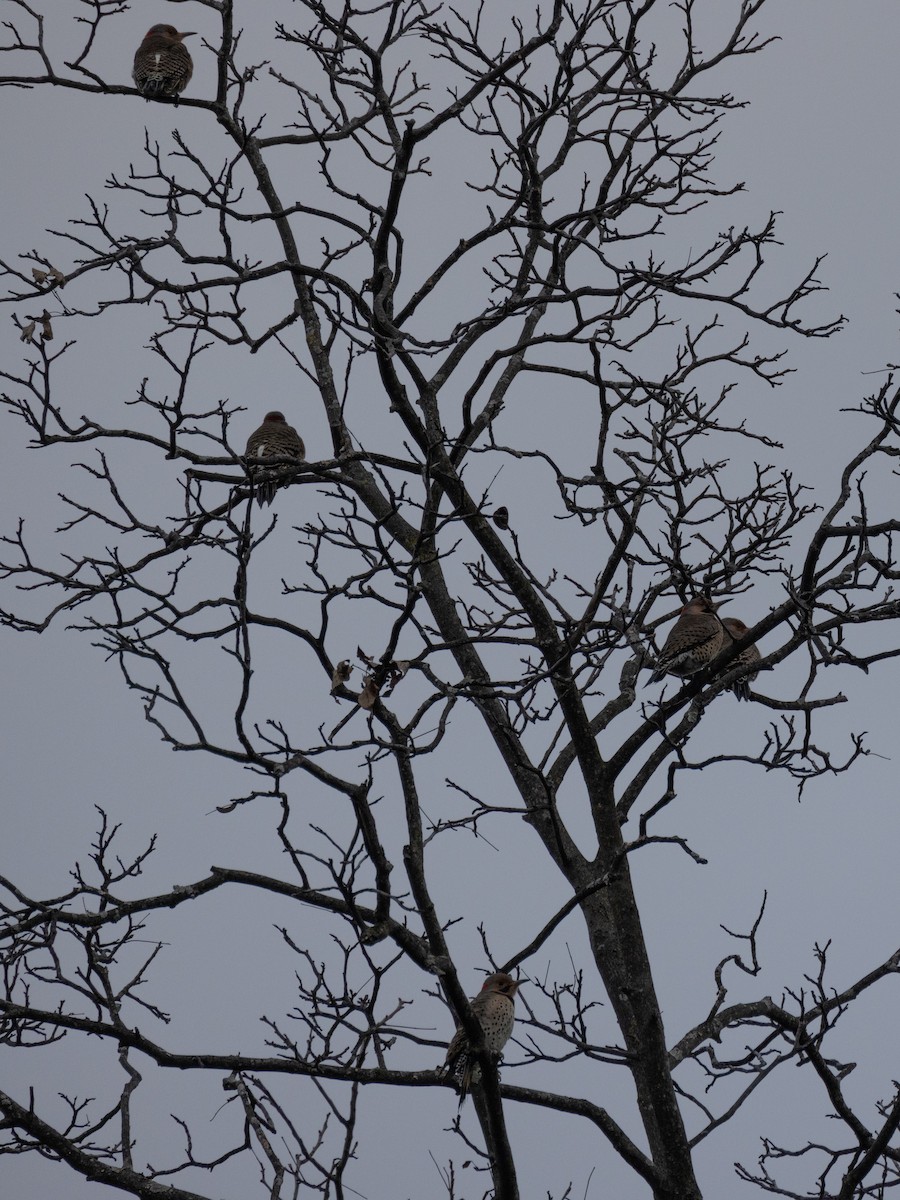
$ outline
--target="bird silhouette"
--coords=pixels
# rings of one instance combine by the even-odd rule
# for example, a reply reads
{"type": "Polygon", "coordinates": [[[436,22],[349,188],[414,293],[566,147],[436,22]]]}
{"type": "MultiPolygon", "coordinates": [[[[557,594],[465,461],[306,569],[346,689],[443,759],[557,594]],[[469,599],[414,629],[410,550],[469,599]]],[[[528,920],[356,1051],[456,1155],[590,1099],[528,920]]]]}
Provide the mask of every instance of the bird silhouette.
{"type": "Polygon", "coordinates": [[[716,614],[717,605],[704,596],[699,595],[694,597],[686,604],[671,630],[657,659],[656,666],[651,676],[651,681],[660,681],[667,673],[686,678],[706,666],[722,649],[725,636],[722,624],[716,614]]]}
{"type": "MultiPolygon", "coordinates": [[[[479,994],[470,1000],[471,1007],[483,1030],[485,1048],[489,1054],[499,1057],[512,1032],[515,1019],[514,999],[520,983],[501,971],[486,977],[479,994]]],[[[471,1086],[479,1084],[481,1072],[476,1056],[471,1052],[471,1046],[464,1028],[459,1027],[448,1045],[443,1074],[453,1076],[459,1090],[461,1107],[471,1086]]]]}
{"type": "Polygon", "coordinates": [[[192,59],[182,39],[194,35],[190,32],[179,32],[169,24],[156,24],[148,31],[135,54],[132,74],[136,87],[148,99],[176,99],[191,80],[193,66],[192,59]]]}
{"type": "MultiPolygon", "coordinates": [[[[749,631],[748,626],[740,619],[733,617],[722,617],[721,623],[725,631],[724,649],[745,637],[749,631]]],[[[734,659],[729,662],[726,668],[729,672],[738,666],[747,667],[760,662],[762,656],[754,643],[751,643],[734,659]]],[[[749,700],[751,682],[757,678],[760,671],[756,670],[735,681],[731,689],[739,700],[749,700]]]]}
{"type": "Polygon", "coordinates": [[[272,503],[278,486],[278,480],[272,476],[272,470],[265,470],[260,460],[305,460],[305,448],[303,440],[294,428],[286,422],[284,415],[277,410],[266,414],[262,424],[249,436],[244,457],[258,461],[249,463],[250,473],[259,506],[272,503]]]}

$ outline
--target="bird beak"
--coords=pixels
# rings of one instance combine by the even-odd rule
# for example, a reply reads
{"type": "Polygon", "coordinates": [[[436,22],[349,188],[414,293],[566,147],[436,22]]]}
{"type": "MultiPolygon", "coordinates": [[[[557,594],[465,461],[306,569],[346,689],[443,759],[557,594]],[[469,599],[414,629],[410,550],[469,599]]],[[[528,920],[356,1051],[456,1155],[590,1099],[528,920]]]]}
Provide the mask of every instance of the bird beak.
{"type": "Polygon", "coordinates": [[[183,32],[179,34],[179,39],[182,40],[186,37],[190,36],[194,36],[196,31],[186,31],[188,32],[183,32]]]}

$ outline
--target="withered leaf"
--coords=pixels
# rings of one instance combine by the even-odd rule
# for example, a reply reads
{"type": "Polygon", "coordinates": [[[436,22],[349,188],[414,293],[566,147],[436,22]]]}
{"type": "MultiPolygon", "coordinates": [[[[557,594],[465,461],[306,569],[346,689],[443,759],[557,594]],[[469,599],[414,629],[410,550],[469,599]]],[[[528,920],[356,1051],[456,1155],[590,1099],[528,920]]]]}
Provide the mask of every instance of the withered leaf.
{"type": "Polygon", "coordinates": [[[357,649],[357,656],[370,667],[375,665],[375,661],[372,657],[368,655],[358,646],[357,649]]]}
{"type": "Polygon", "coordinates": [[[36,283],[39,285],[43,284],[49,277],[49,272],[36,268],[32,268],[32,275],[36,283]]]}
{"type": "Polygon", "coordinates": [[[45,309],[40,319],[42,326],[42,337],[44,341],[52,341],[54,336],[52,328],[50,315],[45,309]]]}
{"type": "Polygon", "coordinates": [[[20,339],[24,342],[32,342],[35,329],[35,321],[33,320],[21,328],[20,339]]]}
{"type": "Polygon", "coordinates": [[[374,679],[371,675],[367,675],[364,679],[364,684],[363,689],[359,694],[357,698],[358,705],[365,710],[372,710],[379,693],[378,687],[374,679]]]}
{"type": "Polygon", "coordinates": [[[507,506],[500,506],[493,511],[492,518],[493,522],[500,530],[507,530],[509,527],[509,512],[507,506]]]}
{"type": "Polygon", "coordinates": [[[61,288],[66,282],[66,276],[62,271],[55,267],[51,266],[48,273],[61,288]]]}

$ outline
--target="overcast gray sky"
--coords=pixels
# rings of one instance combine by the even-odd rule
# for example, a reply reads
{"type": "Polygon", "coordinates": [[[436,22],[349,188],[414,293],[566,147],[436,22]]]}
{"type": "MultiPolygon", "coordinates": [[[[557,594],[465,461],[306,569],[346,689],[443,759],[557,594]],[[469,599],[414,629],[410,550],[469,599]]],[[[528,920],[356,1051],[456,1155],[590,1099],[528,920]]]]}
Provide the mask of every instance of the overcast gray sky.
{"type": "MultiPolygon", "coordinates": [[[[750,104],[723,121],[715,179],[746,179],[747,194],[722,203],[721,227],[781,211],[777,278],[795,278],[816,255],[828,252],[819,276],[832,290],[820,303],[822,317],[844,313],[849,326],[834,339],[788,342],[794,372],[779,390],[740,388],[754,423],[786,443],[781,461],[832,499],[837,469],[868,434],[860,419],[838,413],[877,388],[885,364],[900,359],[895,291],[900,283],[897,234],[896,49],[900,42],[900,8],[890,0],[770,0],[757,25],[782,39],[764,53],[727,66],[717,82],[750,104]]],[[[719,928],[747,929],[767,889],[770,903],[761,938],[763,970],[742,994],[776,996],[816,969],[813,945],[831,939],[832,982],[838,986],[888,955],[897,945],[896,671],[891,668],[845,686],[852,702],[828,716],[840,747],[850,729],[865,730],[874,753],[846,776],[814,784],[800,805],[784,779],[749,773],[710,774],[684,790],[671,823],[709,863],[701,868],[668,847],[651,848],[633,863],[670,1040],[706,1014],[715,962],[733,948],[719,928]]],[[[123,824],[126,846],[135,849],[158,831],[159,851],[142,882],[148,892],[201,875],[211,863],[273,870],[272,813],[249,807],[223,818],[214,808],[251,785],[234,766],[193,755],[174,755],[160,743],[112,664],[89,641],[59,626],[38,637],[0,629],[7,682],[4,692],[5,778],[0,870],[38,894],[64,891],[73,859],[85,860],[96,825],[95,803],[123,824]]],[[[153,138],[168,138],[174,112],[127,96],[91,97],[42,89],[3,92],[0,159],[6,166],[2,256],[51,245],[43,232],[84,212],[84,194],[102,197],[102,180],[138,161],[145,126],[153,138]]],[[[164,1035],[176,1049],[231,1050],[261,1045],[263,1033],[246,1014],[290,1007],[292,963],[281,959],[274,914],[222,896],[196,913],[197,927],[177,932],[156,921],[151,934],[173,942],[160,963],[158,998],[181,1013],[164,1035]],[[182,1013],[181,997],[188,988],[197,1000],[182,1013]]],[[[456,1104],[448,1091],[402,1095],[384,1088],[381,1111],[414,1131],[412,1149],[401,1161],[380,1130],[362,1126],[367,1197],[439,1195],[429,1150],[441,1161],[456,1148],[441,1134],[456,1104]]],[[[559,1187],[558,1161],[569,1162],[577,1196],[639,1200],[645,1190],[578,1126],[527,1109],[509,1114],[514,1145],[535,1147],[523,1155],[524,1197],[559,1187]]],[[[94,411],[112,424],[155,365],[144,344],[152,326],[130,310],[108,321],[103,350],[75,351],[70,411],[94,411]]],[[[76,486],[63,454],[25,450],[21,425],[6,414],[0,448],[7,488],[2,533],[10,533],[20,512],[45,545],[61,515],[56,493],[76,486]]],[[[311,458],[328,454],[327,427],[320,411],[297,404],[295,380],[284,357],[219,354],[209,373],[210,389],[248,404],[247,433],[272,395],[301,429],[311,458]]],[[[529,864],[548,872],[523,826],[513,871],[485,846],[473,847],[467,912],[473,991],[481,964],[473,918],[501,884],[508,911],[550,915],[565,892],[552,874],[536,891],[529,864]]],[[[733,1180],[732,1162],[754,1163],[759,1135],[784,1133],[781,1123],[800,1103],[786,1074],[719,1139],[710,1138],[697,1158],[705,1196],[737,1198],[756,1194],[733,1180]]],[[[865,1002],[844,1032],[846,1056],[861,1064],[847,1090],[887,1097],[898,1074],[892,1032],[898,992],[889,984],[865,1002]]],[[[210,10],[158,0],[107,23],[94,68],[111,81],[129,82],[131,56],[150,19],[212,32],[210,10]]],[[[0,1158],[3,1195],[28,1200],[59,1194],[94,1200],[102,1191],[32,1157],[0,1158]]],[[[769,715],[726,698],[707,722],[710,746],[761,733],[769,715]]],[[[202,1126],[223,1101],[216,1081],[200,1089],[180,1078],[168,1081],[159,1112],[192,1110],[202,1126]]],[[[53,1049],[5,1058],[11,1088],[47,1078],[62,1090],[53,1049]]],[[[277,703],[310,705],[309,720],[321,719],[320,701],[306,698],[303,679],[290,670],[272,677],[277,703]]],[[[135,461],[134,492],[175,486],[178,466],[135,461]]],[[[240,6],[264,57],[269,5],[248,2],[240,6]]],[[[194,96],[212,90],[213,57],[195,44],[194,96]]],[[[60,1056],[88,1095],[103,1065],[60,1056]]],[[[9,316],[1,332],[6,369],[17,370],[22,348],[9,316]]],[[[438,1037],[450,1019],[433,1002],[421,1005],[422,1023],[438,1037]]],[[[511,919],[508,944],[494,946],[501,957],[529,940],[511,919]]],[[[456,777],[478,787],[483,762],[459,764],[456,777]]],[[[182,109],[178,120],[196,137],[207,115],[182,109]]],[[[566,937],[577,954],[585,935],[573,922],[566,937]]],[[[54,0],[45,10],[82,11],[73,0],[54,0]]],[[[163,1148],[173,1128],[163,1123],[151,1131],[163,1148]]],[[[421,234],[426,242],[435,209],[425,206],[421,234]]],[[[546,1069],[541,1078],[516,1077],[538,1086],[556,1086],[546,1069]]],[[[611,1069],[599,1089],[623,1086],[611,1069]]],[[[614,1094],[592,1097],[615,1110],[614,1094]]],[[[269,583],[279,586],[276,556],[269,583]]],[[[755,596],[761,608],[777,598],[755,596]]]]}

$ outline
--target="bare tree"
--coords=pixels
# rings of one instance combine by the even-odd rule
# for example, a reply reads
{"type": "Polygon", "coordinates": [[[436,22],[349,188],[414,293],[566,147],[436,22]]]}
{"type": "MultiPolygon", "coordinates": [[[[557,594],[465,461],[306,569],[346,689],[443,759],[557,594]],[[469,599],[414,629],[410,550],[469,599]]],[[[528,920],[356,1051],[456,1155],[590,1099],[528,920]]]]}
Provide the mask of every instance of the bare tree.
{"type": "MultiPolygon", "coordinates": [[[[62,486],[61,550],[32,542],[24,519],[5,530],[3,623],[12,631],[76,628],[115,661],[154,733],[175,750],[214,756],[253,775],[250,789],[214,800],[221,823],[253,806],[272,866],[219,866],[155,892],[142,882],[154,845],[127,854],[109,812],[69,887],[37,897],[17,878],[2,881],[4,1055],[33,1054],[33,1090],[0,1090],[3,1153],[58,1159],[82,1177],[143,1197],[367,1195],[363,1123],[397,1090],[452,1088],[439,1067],[456,1019],[481,1058],[477,1143],[463,1115],[422,1194],[461,1196],[464,1158],[483,1172],[477,1191],[506,1199],[535,1192],[517,1180],[528,1153],[505,1126],[520,1110],[549,1110],[583,1126],[588,1160],[627,1167],[635,1194],[678,1200],[700,1197],[693,1152],[793,1063],[809,1075],[831,1117],[824,1141],[786,1133],[738,1176],[781,1196],[882,1197],[900,1181],[900,1089],[860,1110],[829,1036],[850,1005],[898,970],[900,952],[835,987],[822,969],[779,1000],[751,993],[764,907],[717,968],[693,1027],[665,1030],[632,877],[634,858],[651,846],[701,859],[678,829],[679,802],[706,769],[755,765],[760,789],[779,772],[798,786],[846,771],[867,749],[858,734],[840,749],[818,722],[845,697],[830,681],[896,657],[893,537],[900,525],[878,496],[899,452],[896,388],[890,383],[858,405],[860,438],[832,495],[814,498],[778,461],[778,441],[739,414],[741,389],[777,387],[789,338],[827,338],[841,323],[806,318],[820,263],[779,293],[767,269],[776,218],[720,232],[738,183],[718,184],[711,173],[721,119],[741,103],[716,84],[723,63],[766,48],[756,24],[765,0],[543,2],[504,16],[483,5],[299,0],[263,29],[275,6],[194,0],[194,79],[180,99],[156,102],[172,119],[171,143],[150,137],[83,210],[30,253],[8,248],[4,300],[23,344],[23,366],[2,370],[3,401],[31,445],[80,467],[62,486]],[[166,1040],[171,1013],[152,982],[183,918],[200,920],[237,893],[278,927],[296,998],[282,1011],[263,996],[240,1048],[166,1040]],[[670,622],[695,595],[750,626],[685,675],[649,681],[670,622]],[[243,444],[268,408],[281,409],[306,438],[309,460],[266,467],[279,489],[272,510],[256,507],[243,444]],[[96,368],[90,401],[75,402],[67,382],[83,349],[96,365],[110,339],[147,340],[156,365],[127,398],[107,396],[96,368]],[[467,1002],[484,970],[519,977],[518,1021],[499,1073],[467,1002]],[[182,1110],[162,1142],[149,1131],[169,1118],[164,1081],[187,1072],[225,1092],[213,1132],[182,1110]],[[89,1101],[75,1082],[59,1102],[39,1074],[73,1042],[108,1066],[109,1094],[89,1101]],[[473,873],[473,855],[493,853],[502,876],[517,875],[524,835],[543,852],[528,907],[473,873]],[[737,712],[734,688],[768,716],[761,743],[749,719],[735,748],[706,732],[724,708],[737,712]],[[259,398],[223,396],[206,371],[254,355],[259,398]],[[309,414],[320,399],[332,444],[316,445],[309,414]],[[560,966],[580,919],[585,951],[560,966]]],[[[123,0],[83,0],[78,51],[56,58],[57,6],[6,0],[5,87],[56,89],[60,103],[131,106],[137,131],[147,110],[136,89],[102,76],[98,46],[125,29],[123,0]]],[[[575,1194],[563,1164],[556,1195],[575,1194]]]]}

